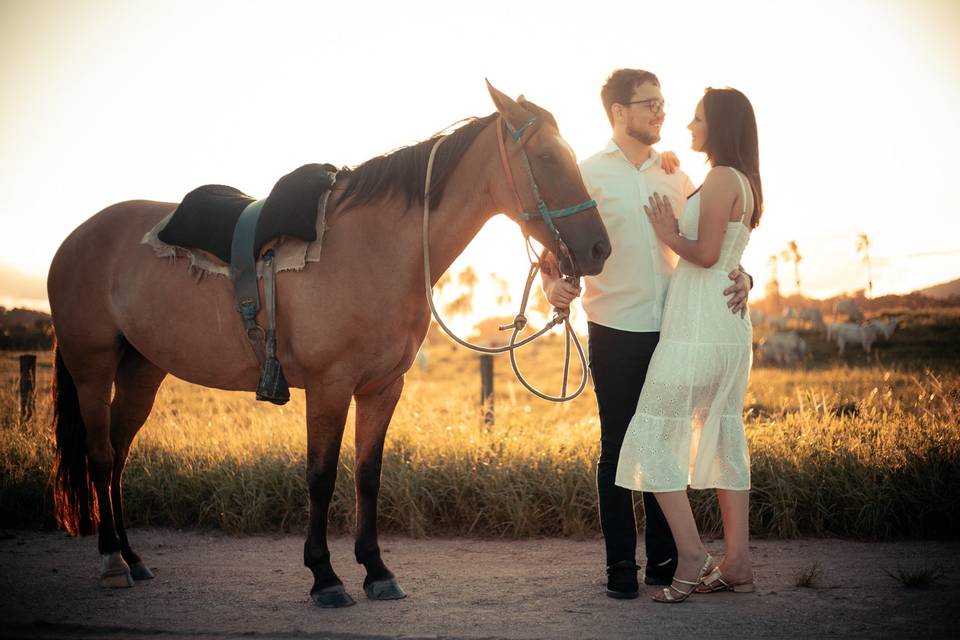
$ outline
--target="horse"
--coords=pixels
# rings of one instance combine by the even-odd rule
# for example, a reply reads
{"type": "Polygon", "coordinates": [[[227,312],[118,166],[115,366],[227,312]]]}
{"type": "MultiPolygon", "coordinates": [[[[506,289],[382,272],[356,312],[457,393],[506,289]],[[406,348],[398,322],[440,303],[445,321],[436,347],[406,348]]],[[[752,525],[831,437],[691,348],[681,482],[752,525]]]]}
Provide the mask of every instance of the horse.
{"type": "MultiPolygon", "coordinates": [[[[424,290],[424,251],[430,262],[429,277],[433,285],[492,215],[507,213],[527,233],[560,258],[561,272],[574,277],[599,274],[611,250],[607,232],[581,178],[575,159],[550,112],[523,98],[511,99],[487,82],[496,111],[485,117],[469,118],[422,141],[341,170],[327,204],[321,259],[300,270],[277,274],[277,353],[290,386],[305,389],[309,518],[303,561],[313,574],[312,601],[322,608],[355,604],[333,568],[327,543],[328,509],[334,488],[341,442],[351,398],[356,401],[356,523],[354,556],[365,567],[364,591],[371,600],[397,599],[406,595],[382,559],[377,535],[377,506],[384,439],[405,380],[428,329],[430,314],[424,290]],[[420,208],[433,202],[426,246],[421,235],[420,208]]],[[[140,239],[178,204],[137,199],[109,206],[78,226],[63,242],[49,267],[48,292],[56,338],[53,393],[56,452],[52,475],[56,521],[71,535],[98,534],[101,587],[127,587],[154,576],[129,542],[123,521],[122,475],[133,440],[150,413],[159,387],[168,373],[194,384],[228,390],[255,391],[262,370],[236,310],[230,279],[220,277],[195,278],[186,259],[160,259],[140,239]]]]}

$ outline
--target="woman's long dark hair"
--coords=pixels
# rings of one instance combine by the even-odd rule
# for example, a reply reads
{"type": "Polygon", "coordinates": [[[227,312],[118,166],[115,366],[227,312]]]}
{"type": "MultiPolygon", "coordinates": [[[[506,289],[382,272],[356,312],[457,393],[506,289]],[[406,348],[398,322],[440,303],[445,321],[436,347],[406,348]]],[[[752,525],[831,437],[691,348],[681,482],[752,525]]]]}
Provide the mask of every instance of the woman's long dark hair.
{"type": "Polygon", "coordinates": [[[762,186],[759,170],[758,133],[753,107],[745,95],[736,89],[728,88],[723,89],[707,88],[702,100],[707,126],[707,138],[704,150],[713,166],[730,166],[740,171],[748,178],[754,198],[754,207],[749,226],[754,229],[758,224],[763,210],[762,186]]]}

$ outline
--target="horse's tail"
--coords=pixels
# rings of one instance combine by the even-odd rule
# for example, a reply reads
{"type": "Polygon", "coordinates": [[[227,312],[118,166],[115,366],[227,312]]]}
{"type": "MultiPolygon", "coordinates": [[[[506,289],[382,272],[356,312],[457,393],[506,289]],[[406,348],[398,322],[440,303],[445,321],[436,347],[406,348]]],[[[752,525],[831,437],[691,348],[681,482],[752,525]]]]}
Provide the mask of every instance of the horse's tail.
{"type": "Polygon", "coordinates": [[[82,418],[76,385],[63,360],[59,346],[55,346],[55,350],[52,392],[53,400],[53,427],[56,443],[55,458],[51,476],[53,487],[54,507],[56,522],[70,535],[88,535],[95,532],[99,519],[96,495],[89,477],[86,440],[86,429],[82,418]]]}

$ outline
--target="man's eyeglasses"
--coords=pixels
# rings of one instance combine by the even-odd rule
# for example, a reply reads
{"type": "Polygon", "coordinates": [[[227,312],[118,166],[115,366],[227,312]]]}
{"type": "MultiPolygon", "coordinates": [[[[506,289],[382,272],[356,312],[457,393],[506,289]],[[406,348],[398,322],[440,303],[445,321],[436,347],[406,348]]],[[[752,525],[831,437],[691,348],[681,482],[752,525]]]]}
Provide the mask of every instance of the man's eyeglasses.
{"type": "Polygon", "coordinates": [[[655,115],[657,115],[664,111],[665,105],[664,101],[657,99],[646,99],[648,100],[632,101],[627,103],[628,105],[639,104],[646,105],[649,110],[655,115]]]}

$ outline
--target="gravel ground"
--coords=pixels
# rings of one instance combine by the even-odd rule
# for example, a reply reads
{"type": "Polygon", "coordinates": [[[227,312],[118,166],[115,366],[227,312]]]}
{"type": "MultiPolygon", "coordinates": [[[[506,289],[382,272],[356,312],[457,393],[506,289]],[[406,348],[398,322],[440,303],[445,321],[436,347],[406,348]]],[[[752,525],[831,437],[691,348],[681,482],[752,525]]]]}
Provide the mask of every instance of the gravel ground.
{"type": "MultiPolygon", "coordinates": [[[[960,543],[921,541],[866,543],[827,539],[761,540],[753,542],[757,594],[702,594],[677,607],[651,603],[649,586],[637,600],[618,601],[605,597],[602,541],[557,539],[505,540],[388,538],[381,541],[385,559],[410,597],[402,601],[370,602],[362,594],[363,569],[352,559],[352,539],[336,538],[330,542],[334,565],[358,605],[338,610],[317,609],[309,599],[310,573],[302,564],[302,538],[293,536],[234,537],[214,532],[143,529],[130,532],[135,547],[157,576],[130,589],[104,590],[97,586],[98,559],[95,538],[72,540],[58,532],[0,531],[0,636],[11,638],[305,638],[493,638],[526,639],[700,638],[957,637],[956,624],[948,624],[948,608],[960,606],[960,543]],[[906,588],[888,574],[900,569],[925,567],[943,572],[930,589],[906,588]],[[796,587],[797,576],[816,561],[823,572],[811,588],[796,587]]],[[[707,546],[718,554],[719,541],[707,546]]]]}

